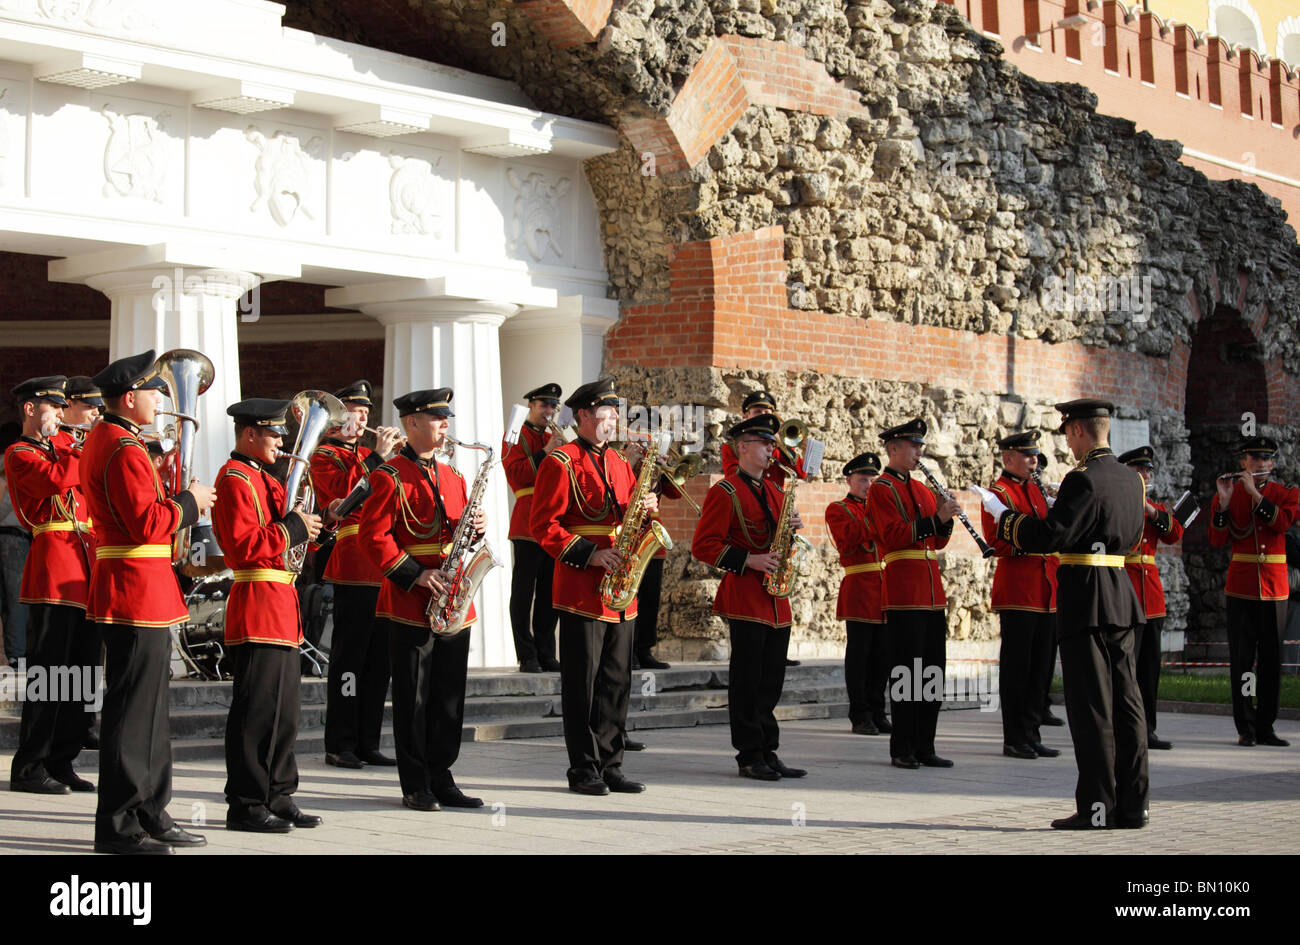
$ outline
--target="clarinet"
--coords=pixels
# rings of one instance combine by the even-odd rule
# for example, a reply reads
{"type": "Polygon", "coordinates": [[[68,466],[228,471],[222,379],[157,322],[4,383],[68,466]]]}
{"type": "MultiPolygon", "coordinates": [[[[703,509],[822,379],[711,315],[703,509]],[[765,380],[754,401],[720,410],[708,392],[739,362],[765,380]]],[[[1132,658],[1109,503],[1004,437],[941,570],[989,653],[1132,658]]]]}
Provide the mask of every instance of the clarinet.
{"type": "MultiPolygon", "coordinates": [[[[980,549],[983,558],[987,558],[995,554],[995,549],[987,543],[973,526],[964,511],[959,509],[957,513],[958,518],[974,540],[980,549]]],[[[944,501],[953,498],[938,482],[927,467],[918,460],[917,468],[925,476],[934,492],[944,501]]]]}

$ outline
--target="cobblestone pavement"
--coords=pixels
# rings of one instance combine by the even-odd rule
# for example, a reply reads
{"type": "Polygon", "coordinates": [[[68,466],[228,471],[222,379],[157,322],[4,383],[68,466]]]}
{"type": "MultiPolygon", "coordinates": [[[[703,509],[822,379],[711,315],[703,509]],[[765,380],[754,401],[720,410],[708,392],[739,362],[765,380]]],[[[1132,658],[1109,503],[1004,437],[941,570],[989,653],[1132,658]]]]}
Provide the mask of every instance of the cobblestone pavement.
{"type": "MultiPolygon", "coordinates": [[[[796,853],[1282,853],[1300,849],[1300,748],[1238,748],[1230,719],[1201,715],[1162,714],[1160,734],[1176,743],[1173,751],[1151,753],[1151,825],[1147,830],[1064,833],[1048,829],[1049,820],[1072,813],[1075,772],[1066,729],[1048,729],[1045,740],[1066,750],[1060,758],[1019,761],[1002,757],[999,715],[966,710],[942,713],[938,749],[957,763],[952,770],[900,771],[889,766],[887,738],[852,736],[844,719],[783,723],[781,759],[810,770],[809,778],[768,784],[737,779],[726,725],[638,732],[651,750],[627,756],[625,773],[650,784],[646,794],[583,798],[565,789],[563,740],[552,738],[466,744],[454,772],[462,788],[488,802],[482,810],[418,813],[402,808],[394,768],[345,771],[324,766],[322,757],[301,757],[300,807],[325,816],[325,826],[276,837],[224,831],[223,764],[218,760],[177,764],[171,815],[208,835],[209,847],[184,856],[249,853],[767,852],[796,853]]],[[[42,797],[6,792],[0,798],[0,853],[67,853],[90,851],[95,796],[42,797]]],[[[1283,722],[1278,733],[1300,746],[1300,723],[1283,722]]]]}

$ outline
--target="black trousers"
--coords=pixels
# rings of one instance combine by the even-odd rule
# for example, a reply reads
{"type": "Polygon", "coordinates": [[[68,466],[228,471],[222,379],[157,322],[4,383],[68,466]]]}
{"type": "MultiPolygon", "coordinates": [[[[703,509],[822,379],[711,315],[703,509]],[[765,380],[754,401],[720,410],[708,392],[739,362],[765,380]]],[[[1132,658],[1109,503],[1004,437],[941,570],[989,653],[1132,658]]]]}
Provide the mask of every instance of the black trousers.
{"type": "Polygon", "coordinates": [[[630,685],[630,665],[635,621],[607,622],[560,611],[559,617],[563,728],[569,760],[567,775],[570,782],[620,771],[623,760],[630,685]]]}
{"type": "Polygon", "coordinates": [[[869,720],[877,722],[885,720],[886,692],[889,677],[890,659],[888,631],[884,624],[848,620],[846,624],[845,677],[849,700],[849,719],[854,725],[869,720]]]}
{"type": "Polygon", "coordinates": [[[536,542],[513,538],[514,560],[509,609],[517,659],[522,663],[533,659],[554,658],[556,654],[555,633],[557,614],[552,608],[551,587],[555,562],[536,542]]]}
{"type": "Polygon", "coordinates": [[[123,625],[98,624],[106,649],[106,690],[101,715],[100,773],[94,835],[97,842],[139,838],[144,833],[155,834],[169,830],[174,823],[165,809],[171,798],[171,750],[169,737],[168,686],[170,671],[171,641],[167,628],[146,628],[123,625]]]}
{"type": "Polygon", "coordinates": [[[224,792],[232,814],[255,813],[267,808],[274,813],[288,812],[294,805],[291,797],[298,787],[298,773],[294,751],[299,719],[301,666],[298,647],[243,642],[229,648],[233,685],[232,697],[225,736],[227,779],[224,792]]]}
{"type": "Polygon", "coordinates": [[[96,688],[99,684],[100,634],[81,609],[70,605],[30,604],[26,658],[28,695],[38,695],[37,699],[25,698],[22,707],[19,743],[11,768],[11,779],[16,781],[69,772],[87,734],[93,725],[96,688]]]}
{"type": "Polygon", "coordinates": [[[1227,597],[1227,625],[1234,722],[1239,735],[1255,736],[1272,733],[1279,709],[1282,641],[1282,631],[1286,624],[1287,600],[1261,601],[1227,597]],[[1255,675],[1253,688],[1244,674],[1254,671],[1255,675]],[[1255,698],[1248,694],[1252,688],[1255,698]]]}
{"type": "Polygon", "coordinates": [[[946,664],[946,618],[943,610],[887,610],[886,625],[890,640],[891,664],[889,684],[892,730],[890,742],[891,758],[928,757],[935,754],[935,738],[941,705],[946,664]]]}
{"type": "Polygon", "coordinates": [[[1037,744],[1041,742],[1040,729],[1043,710],[1042,693],[1049,688],[1052,676],[1056,633],[1056,614],[1006,610],[1000,612],[1001,634],[999,669],[999,696],[1005,745],[1037,744]]]}
{"type": "Polygon", "coordinates": [[[375,611],[379,587],[336,584],[334,588],[334,624],[329,662],[327,708],[324,737],[326,753],[370,751],[379,749],[385,702],[390,679],[388,635],[376,627],[375,611]]]}
{"type": "Polygon", "coordinates": [[[730,620],[730,651],[728,705],[732,744],[737,751],[736,760],[742,766],[765,761],[776,753],[779,746],[779,728],[773,712],[782,694],[790,633],[790,627],[778,629],[757,622],[730,620]]]}
{"type": "Polygon", "coordinates": [[[1148,808],[1148,756],[1146,723],[1136,676],[1136,628],[1110,626],[1084,629],[1059,641],[1067,716],[1078,768],[1076,792],[1076,813],[1088,817],[1097,816],[1099,804],[1105,813],[1138,816],[1148,808]]]}
{"type": "Polygon", "coordinates": [[[637,654],[649,653],[657,643],[661,593],[665,558],[655,557],[650,560],[638,589],[637,600],[638,612],[635,624],[635,634],[634,649],[637,654]]]}
{"type": "Polygon", "coordinates": [[[451,637],[436,636],[426,627],[415,627],[380,619],[375,622],[388,635],[392,669],[393,725],[400,783],[403,794],[434,790],[444,779],[458,758],[461,745],[471,627],[451,637]]]}
{"type": "Polygon", "coordinates": [[[1148,734],[1155,734],[1157,726],[1157,705],[1158,687],[1161,668],[1161,640],[1164,617],[1148,618],[1145,628],[1139,628],[1136,662],[1136,674],[1142,701],[1148,734]]]}
{"type": "Polygon", "coordinates": [[[1049,652],[1047,660],[1048,668],[1047,677],[1038,701],[1041,705],[1040,718],[1044,718],[1049,715],[1052,703],[1050,690],[1056,667],[1058,656],[1058,634],[1056,629],[1057,625],[1054,621],[1049,652]]]}

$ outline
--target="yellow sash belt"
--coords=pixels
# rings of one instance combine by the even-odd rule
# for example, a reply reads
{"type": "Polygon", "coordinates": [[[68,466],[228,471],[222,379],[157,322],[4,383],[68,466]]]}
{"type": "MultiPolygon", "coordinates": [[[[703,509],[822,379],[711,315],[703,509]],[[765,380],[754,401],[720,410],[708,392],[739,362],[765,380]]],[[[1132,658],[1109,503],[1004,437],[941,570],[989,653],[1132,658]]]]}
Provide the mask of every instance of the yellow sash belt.
{"type": "Polygon", "coordinates": [[[1254,554],[1234,553],[1231,557],[1231,562],[1236,562],[1256,564],[1286,564],[1286,554],[1268,554],[1264,553],[1254,554]]]}
{"type": "Polygon", "coordinates": [[[925,550],[913,550],[909,549],[890,552],[885,554],[884,559],[886,564],[891,563],[897,560],[937,560],[938,555],[936,551],[927,549],[925,550]]]}
{"type": "Polygon", "coordinates": [[[291,585],[295,582],[296,576],[293,572],[267,568],[233,570],[233,580],[237,583],[260,582],[271,582],[291,585]]]}
{"type": "Polygon", "coordinates": [[[882,571],[884,567],[883,563],[877,562],[871,562],[845,567],[845,574],[849,575],[861,573],[868,573],[882,571]]]}
{"type": "Polygon", "coordinates": [[[1061,565],[1070,565],[1100,567],[1123,567],[1125,563],[1125,555],[1074,553],[1061,553],[1060,558],[1061,565]]]}
{"type": "Polygon", "coordinates": [[[142,558],[170,558],[172,553],[171,544],[144,544],[142,545],[102,546],[96,548],[96,560],[113,559],[142,558]]]}

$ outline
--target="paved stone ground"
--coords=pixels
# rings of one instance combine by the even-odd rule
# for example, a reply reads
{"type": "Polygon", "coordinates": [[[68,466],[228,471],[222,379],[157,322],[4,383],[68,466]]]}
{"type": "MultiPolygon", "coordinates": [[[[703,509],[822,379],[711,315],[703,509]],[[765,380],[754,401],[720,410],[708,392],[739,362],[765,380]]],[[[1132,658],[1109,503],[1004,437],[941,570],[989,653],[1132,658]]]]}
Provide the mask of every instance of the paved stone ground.
{"type": "MultiPolygon", "coordinates": [[[[1162,715],[1161,734],[1176,743],[1173,752],[1152,752],[1151,827],[1142,831],[1063,833],[1047,829],[1050,819],[1071,813],[1075,771],[1065,729],[1048,729],[1048,743],[1067,749],[1058,760],[1019,761],[1002,758],[999,715],[969,710],[942,713],[938,751],[958,763],[950,770],[901,771],[889,767],[887,738],[852,736],[844,719],[784,723],[782,759],[811,770],[808,779],[768,784],[737,779],[725,726],[646,731],[649,752],[629,755],[626,772],[650,784],[647,794],[586,798],[568,792],[563,779],[566,762],[561,738],[465,744],[455,772],[462,787],[488,801],[483,810],[418,813],[401,808],[394,768],[347,771],[324,766],[322,757],[301,758],[300,807],[325,816],[324,827],[267,837],[224,831],[223,764],[218,760],[177,764],[171,813],[180,822],[206,817],[209,847],[185,856],[264,852],[330,854],[364,853],[751,852],[922,853],[1291,853],[1300,847],[1300,724],[1282,723],[1278,731],[1297,747],[1239,749],[1229,719],[1202,715],[1162,715]]],[[[94,795],[48,798],[6,792],[0,796],[0,853],[73,853],[90,851],[94,795]]],[[[13,756],[0,755],[5,771],[13,756]]]]}

